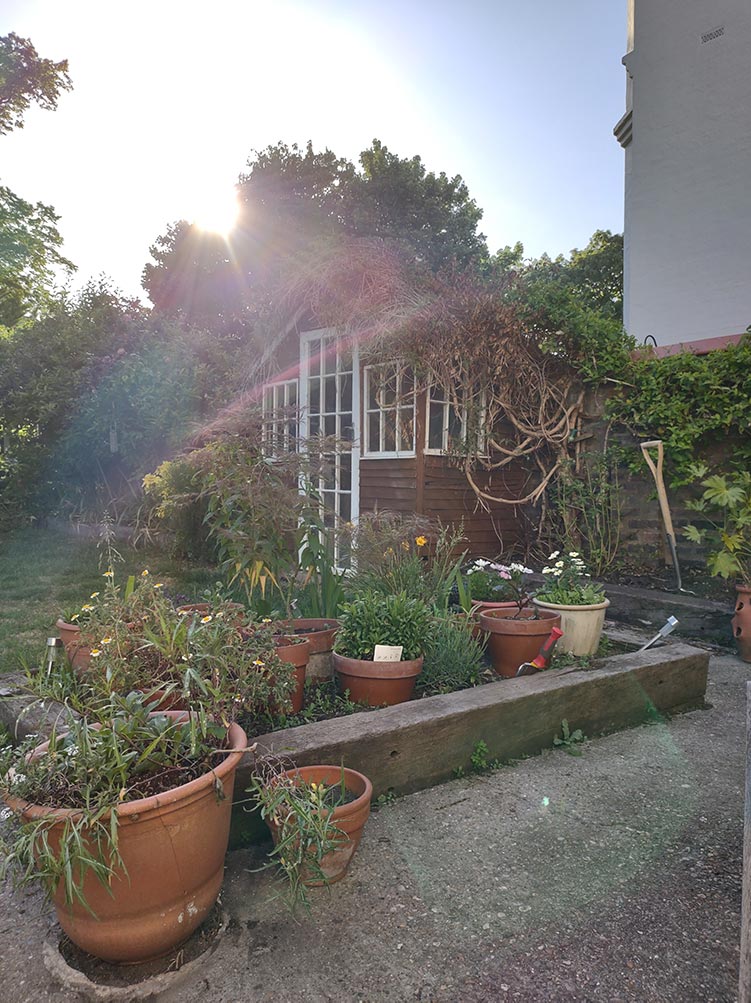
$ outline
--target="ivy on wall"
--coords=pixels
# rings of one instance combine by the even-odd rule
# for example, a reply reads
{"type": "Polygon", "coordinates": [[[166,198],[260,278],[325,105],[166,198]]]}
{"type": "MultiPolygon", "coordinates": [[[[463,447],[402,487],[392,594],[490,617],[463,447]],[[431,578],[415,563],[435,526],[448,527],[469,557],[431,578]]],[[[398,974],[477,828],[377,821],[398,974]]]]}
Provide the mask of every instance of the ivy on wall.
{"type": "Polygon", "coordinates": [[[732,464],[751,469],[751,337],[747,336],[738,344],[700,356],[687,352],[663,358],[643,357],[635,360],[627,377],[629,385],[608,403],[607,417],[623,424],[639,438],[662,438],[672,485],[677,486],[692,482],[691,464],[725,442],[732,439],[732,464]]]}

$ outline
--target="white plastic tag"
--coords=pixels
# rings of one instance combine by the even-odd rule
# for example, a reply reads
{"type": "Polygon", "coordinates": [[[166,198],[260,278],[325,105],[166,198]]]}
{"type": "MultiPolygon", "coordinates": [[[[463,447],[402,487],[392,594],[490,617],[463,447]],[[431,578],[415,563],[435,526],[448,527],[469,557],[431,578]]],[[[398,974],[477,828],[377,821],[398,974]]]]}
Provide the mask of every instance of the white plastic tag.
{"type": "Polygon", "coordinates": [[[373,660],[376,661],[400,661],[402,657],[403,646],[392,646],[379,644],[375,646],[373,660]]]}

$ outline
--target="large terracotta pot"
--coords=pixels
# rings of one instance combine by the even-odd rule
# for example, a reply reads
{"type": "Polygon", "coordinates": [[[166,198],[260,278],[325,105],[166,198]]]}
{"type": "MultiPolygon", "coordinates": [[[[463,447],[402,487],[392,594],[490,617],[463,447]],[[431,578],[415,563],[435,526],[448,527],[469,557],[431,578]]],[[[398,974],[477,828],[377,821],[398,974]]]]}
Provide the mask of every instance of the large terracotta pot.
{"type": "Polygon", "coordinates": [[[306,671],[310,655],[310,642],[305,638],[283,636],[276,639],[276,653],[280,659],[294,667],[295,689],[291,695],[292,707],[292,713],[297,714],[302,710],[304,701],[304,688],[306,676],[306,671]]]}
{"type": "MultiPolygon", "coordinates": [[[[58,921],[72,942],[88,953],[113,963],[137,963],[159,957],[185,941],[205,919],[216,900],[222,883],[231,812],[235,771],[248,741],[240,726],[232,724],[229,735],[231,751],[214,770],[186,784],[158,795],[118,805],[118,846],[126,872],[115,875],[108,889],[89,871],[84,879],[83,894],[94,916],[79,903],[65,904],[62,887],[53,895],[58,921]],[[221,780],[224,798],[217,798],[216,781],[221,780]]],[[[8,797],[8,804],[26,820],[57,818],[50,831],[50,842],[54,848],[66,818],[76,817],[76,811],[30,805],[8,797]]],[[[48,742],[36,748],[34,755],[44,755],[48,742]]],[[[169,716],[180,719],[186,715],[172,711],[169,716]]]]}
{"type": "Polygon", "coordinates": [[[733,634],[740,657],[746,662],[751,662],[751,586],[736,585],[737,596],[734,615],[731,619],[733,634]]]}
{"type": "Polygon", "coordinates": [[[519,612],[517,607],[516,611],[500,610],[490,611],[480,616],[480,625],[488,634],[488,650],[495,673],[505,678],[514,677],[520,665],[534,658],[553,627],[560,627],[561,615],[550,611],[525,608],[519,612]]]}
{"type": "Polygon", "coordinates": [[[306,680],[315,683],[323,682],[332,678],[333,673],[332,652],[336,635],[340,626],[339,621],[333,618],[298,618],[282,622],[282,627],[291,634],[307,639],[310,643],[310,656],[306,671],[306,680]]]}
{"type": "MultiPolygon", "coordinates": [[[[339,841],[340,845],[321,859],[320,868],[326,880],[311,878],[304,881],[307,886],[317,886],[334,883],[342,879],[359,844],[365,824],[369,816],[372,796],[372,785],[369,779],[356,771],[344,768],[345,786],[348,791],[357,795],[356,799],[335,809],[331,817],[331,823],[344,834],[339,841]]],[[[327,786],[338,786],[341,782],[342,766],[314,765],[288,771],[284,774],[294,780],[298,778],[305,783],[322,783],[327,786]]],[[[278,836],[278,828],[269,818],[267,822],[275,843],[278,836]]]]}
{"type": "Polygon", "coordinates": [[[74,669],[78,671],[85,671],[90,663],[90,647],[82,645],[80,639],[81,629],[78,625],[66,622],[60,617],[56,622],[56,627],[63,644],[66,654],[74,669]]]}
{"type": "Polygon", "coordinates": [[[351,700],[375,707],[386,705],[394,705],[409,700],[413,693],[417,677],[422,670],[423,664],[423,655],[414,660],[390,661],[380,661],[353,659],[333,652],[334,669],[343,690],[349,690],[351,700]]]}
{"type": "Polygon", "coordinates": [[[558,643],[558,650],[578,656],[590,656],[595,654],[598,648],[604,624],[606,610],[611,602],[606,598],[601,603],[588,605],[562,605],[534,599],[534,603],[538,608],[560,613],[563,634],[558,643]]]}

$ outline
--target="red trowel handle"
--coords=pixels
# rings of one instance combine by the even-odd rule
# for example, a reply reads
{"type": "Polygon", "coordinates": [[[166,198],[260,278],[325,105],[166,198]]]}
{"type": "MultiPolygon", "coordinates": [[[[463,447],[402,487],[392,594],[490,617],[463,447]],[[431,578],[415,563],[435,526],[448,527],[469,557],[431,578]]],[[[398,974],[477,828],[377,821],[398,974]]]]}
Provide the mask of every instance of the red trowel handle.
{"type": "Polygon", "coordinates": [[[539,650],[538,655],[533,659],[531,664],[539,668],[544,668],[548,665],[555,647],[558,641],[563,635],[563,631],[557,627],[553,627],[550,633],[539,650]]]}

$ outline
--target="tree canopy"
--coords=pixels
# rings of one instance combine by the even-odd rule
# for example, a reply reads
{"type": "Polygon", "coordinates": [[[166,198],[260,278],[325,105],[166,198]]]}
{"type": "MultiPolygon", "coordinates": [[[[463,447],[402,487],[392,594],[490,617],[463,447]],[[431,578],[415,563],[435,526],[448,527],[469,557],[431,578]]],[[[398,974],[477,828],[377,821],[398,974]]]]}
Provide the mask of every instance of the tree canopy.
{"type": "Polygon", "coordinates": [[[12,32],[0,38],[0,135],[5,134],[16,128],[23,128],[23,118],[32,102],[46,109],[55,109],[61,92],[73,87],[68,72],[68,60],[56,62],[40,57],[31,41],[12,32]]]}
{"type": "Polygon", "coordinates": [[[488,255],[485,237],[477,230],[482,214],[461,178],[428,172],[420,157],[400,158],[377,139],[360,156],[359,167],[328,149],[317,152],[309,141],[305,148],[281,143],[255,152],[237,186],[241,210],[239,224],[227,243],[184,222],[172,225],[150,248],[154,261],[144,268],[143,284],[158,311],[180,312],[191,320],[216,318],[218,303],[226,305],[220,316],[225,321],[229,312],[236,321],[253,308],[267,283],[311,254],[322,241],[329,243],[349,237],[379,237],[398,242],[434,270],[456,263],[463,267],[488,255]]]}

